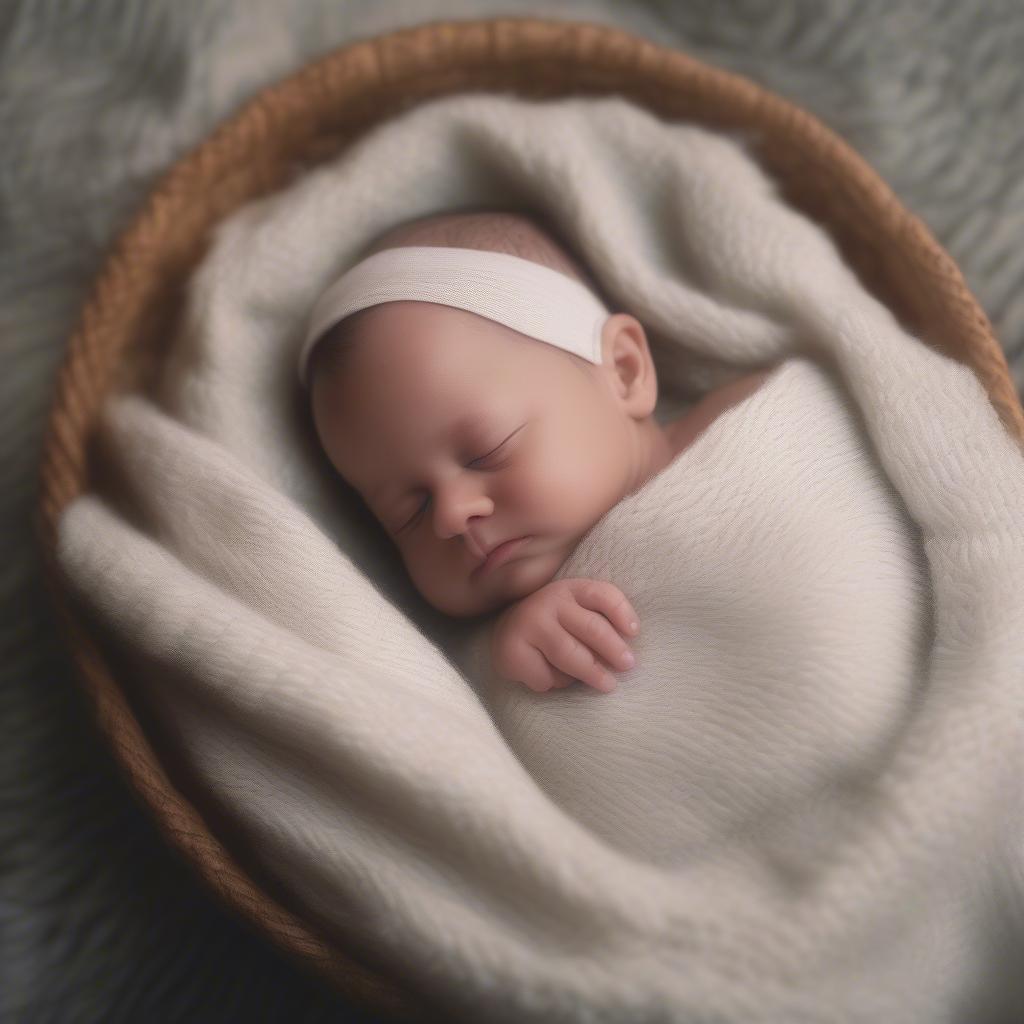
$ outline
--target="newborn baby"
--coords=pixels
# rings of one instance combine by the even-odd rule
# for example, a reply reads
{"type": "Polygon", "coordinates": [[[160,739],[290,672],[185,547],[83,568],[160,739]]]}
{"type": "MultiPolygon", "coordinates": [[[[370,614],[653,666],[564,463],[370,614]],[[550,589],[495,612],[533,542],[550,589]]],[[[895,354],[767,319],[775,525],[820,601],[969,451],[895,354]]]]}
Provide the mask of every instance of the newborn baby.
{"type": "Polygon", "coordinates": [[[681,418],[662,427],[653,417],[659,385],[644,330],[635,316],[605,310],[588,275],[552,235],[520,213],[446,213],[402,225],[375,241],[354,271],[380,269],[378,279],[346,273],[318,302],[300,359],[300,378],[308,385],[313,421],[324,452],[397,546],[414,586],[434,608],[453,616],[474,616],[502,610],[494,626],[491,654],[497,674],[541,692],[580,681],[606,692],[616,687],[609,668],[628,669],[634,664],[626,637],[639,633],[638,617],[626,596],[609,581],[553,578],[584,535],[621,499],[637,491],[673,461],[718,415],[756,390],[771,370],[746,375],[708,394],[681,418]],[[489,282],[496,296],[483,315],[464,307],[479,305],[489,282]],[[392,257],[404,255],[439,262],[401,265],[392,257]],[[593,330],[594,353],[587,352],[587,330],[593,330]]]}

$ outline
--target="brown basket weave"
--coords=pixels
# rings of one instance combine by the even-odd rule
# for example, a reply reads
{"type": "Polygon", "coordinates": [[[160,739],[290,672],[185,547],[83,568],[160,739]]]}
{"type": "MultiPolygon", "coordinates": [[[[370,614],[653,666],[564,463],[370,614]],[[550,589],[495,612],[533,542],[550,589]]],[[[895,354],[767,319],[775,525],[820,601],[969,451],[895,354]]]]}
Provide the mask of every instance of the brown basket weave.
{"type": "Polygon", "coordinates": [[[59,378],[43,456],[37,525],[52,597],[95,714],[130,782],[149,806],[165,834],[227,903],[261,927],[288,953],[322,971],[356,1003],[399,1020],[426,1021],[429,1013],[394,965],[373,964],[357,949],[343,948],[322,929],[296,917],[247,874],[222,842],[230,834],[212,819],[208,825],[174,765],[160,760],[129,699],[123,668],[118,679],[116,654],[75,605],[54,554],[58,523],[65,506],[97,483],[86,456],[98,413],[107,395],[120,387],[139,387],[144,372],[159,372],[159,355],[170,340],[187,279],[204,255],[212,227],[242,204],[279,188],[307,167],[334,155],[362,132],[403,110],[439,95],[475,90],[511,92],[533,98],[617,93],[661,116],[743,133],[751,140],[762,164],[778,181],[787,200],[826,228],[867,287],[918,337],[975,370],[1010,435],[1024,445],[1024,417],[1002,350],[952,258],[860,157],[811,115],[744,79],[615,29],[595,24],[501,18],[433,23],[346,46],[264,91],[169,171],[113,247],[70,341],[59,378]]]}

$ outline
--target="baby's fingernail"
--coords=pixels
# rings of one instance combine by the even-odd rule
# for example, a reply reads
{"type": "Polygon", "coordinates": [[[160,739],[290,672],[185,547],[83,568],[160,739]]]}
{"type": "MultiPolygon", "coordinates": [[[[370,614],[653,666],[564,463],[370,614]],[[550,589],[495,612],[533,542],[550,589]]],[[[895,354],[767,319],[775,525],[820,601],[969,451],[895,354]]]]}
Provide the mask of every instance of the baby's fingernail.
{"type": "Polygon", "coordinates": [[[638,630],[638,623],[635,621],[631,621],[629,624],[629,631],[632,633],[636,633],[638,630]]]}
{"type": "Polygon", "coordinates": [[[631,651],[627,651],[622,654],[620,661],[621,664],[628,668],[632,667],[635,663],[635,658],[631,651]]]}

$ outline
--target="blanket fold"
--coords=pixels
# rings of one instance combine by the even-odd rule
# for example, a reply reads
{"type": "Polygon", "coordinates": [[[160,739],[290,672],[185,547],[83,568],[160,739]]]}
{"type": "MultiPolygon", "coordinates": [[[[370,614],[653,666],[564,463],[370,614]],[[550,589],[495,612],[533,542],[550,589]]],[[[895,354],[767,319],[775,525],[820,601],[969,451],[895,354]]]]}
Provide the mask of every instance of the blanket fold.
{"type": "Polygon", "coordinates": [[[1024,952],[1024,722],[1024,460],[973,373],[910,335],[859,283],[821,229],[786,205],[739,140],[659,119],[620,98],[579,98],[541,103],[485,93],[430,101],[373,130],[335,160],[223,222],[190,287],[185,328],[168,356],[159,396],[120,395],[104,411],[101,454],[116,485],[73,502],[62,518],[58,556],[85,602],[124,639],[148,696],[231,823],[300,911],[326,931],[398,972],[452,1018],[503,1021],[929,1022],[968,1019],[994,987],[1024,1009],[1013,964],[1024,952]],[[723,415],[664,471],[604,515],[558,574],[611,579],[641,614],[636,664],[610,696],[581,686],[539,695],[494,678],[487,659],[488,623],[450,622],[422,607],[395,555],[343,492],[299,417],[293,362],[311,302],[369,240],[396,223],[441,209],[529,208],[547,213],[614,302],[648,327],[666,411],[752,367],[780,362],[763,387],[723,415]]]}

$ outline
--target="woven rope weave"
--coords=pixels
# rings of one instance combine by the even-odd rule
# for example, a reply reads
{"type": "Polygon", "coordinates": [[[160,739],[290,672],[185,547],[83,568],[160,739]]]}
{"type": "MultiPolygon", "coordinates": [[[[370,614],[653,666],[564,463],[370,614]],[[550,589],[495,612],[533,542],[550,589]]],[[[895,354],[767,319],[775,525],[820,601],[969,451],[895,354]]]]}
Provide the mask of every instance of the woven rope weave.
{"type": "Polygon", "coordinates": [[[682,120],[744,134],[788,202],[825,227],[866,286],[894,312],[908,330],[974,370],[1010,435],[1024,447],[1024,415],[1001,347],[954,261],[863,160],[814,117],[750,82],[616,29],[596,24],[501,18],[431,23],[344,47],[262,92],[169,171],[113,247],[74,330],[60,371],[41,466],[36,526],[50,593],[98,722],[133,787],[149,805],[166,837],[192,862],[215,892],[301,962],[312,965],[368,1011],[410,1021],[430,1020],[422,1002],[391,965],[372,964],[320,927],[296,917],[257,884],[209,827],[198,807],[179,790],[182,775],[160,760],[132,705],[114,651],[75,605],[54,553],[59,518],[68,504],[96,483],[87,453],[101,406],[114,390],[144,387],[148,374],[159,372],[160,349],[170,343],[188,277],[202,259],[213,227],[241,205],[277,189],[378,123],[429,98],[466,91],[503,91],[534,99],[616,93],[668,120],[682,120]]]}

